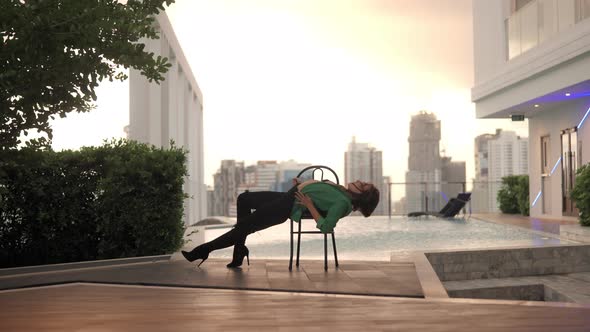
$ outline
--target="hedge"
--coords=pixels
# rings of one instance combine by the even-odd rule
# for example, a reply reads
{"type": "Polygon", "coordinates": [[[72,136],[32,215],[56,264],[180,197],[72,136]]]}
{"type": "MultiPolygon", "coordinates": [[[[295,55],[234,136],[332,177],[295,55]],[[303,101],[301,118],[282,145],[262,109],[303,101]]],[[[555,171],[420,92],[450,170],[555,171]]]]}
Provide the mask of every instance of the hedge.
{"type": "Polygon", "coordinates": [[[528,216],[530,212],[529,193],[529,179],[528,175],[514,175],[510,176],[502,177],[502,185],[497,195],[497,199],[501,212],[509,214],[520,214],[528,216]]]}
{"type": "Polygon", "coordinates": [[[9,267],[164,254],[173,252],[181,246],[183,230],[183,181],[186,174],[186,151],[173,147],[166,150],[131,141],[119,140],[106,143],[102,146],[83,148],[78,151],[39,151],[28,149],[0,152],[0,267],[9,267]]]}
{"type": "Polygon", "coordinates": [[[571,196],[575,203],[579,211],[579,221],[582,226],[590,226],[590,164],[586,164],[577,169],[576,175],[575,184],[571,193],[571,196]]]}

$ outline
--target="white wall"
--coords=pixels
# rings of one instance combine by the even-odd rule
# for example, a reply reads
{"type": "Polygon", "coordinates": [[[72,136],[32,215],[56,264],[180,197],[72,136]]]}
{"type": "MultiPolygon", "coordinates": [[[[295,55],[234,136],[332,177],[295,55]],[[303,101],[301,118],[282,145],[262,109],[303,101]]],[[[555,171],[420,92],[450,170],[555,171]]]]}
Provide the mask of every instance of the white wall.
{"type": "Polygon", "coordinates": [[[473,13],[474,43],[474,78],[475,86],[478,86],[493,77],[505,66],[507,50],[504,34],[504,20],[506,17],[507,0],[474,0],[472,9],[473,13]]]}
{"type": "Polygon", "coordinates": [[[169,147],[171,139],[177,147],[183,147],[188,150],[187,161],[188,176],[185,180],[184,191],[190,196],[185,202],[184,220],[186,224],[192,224],[204,218],[207,214],[206,189],[204,182],[203,125],[203,97],[175,35],[165,12],[156,16],[161,38],[157,40],[141,40],[146,46],[145,50],[168,58],[172,66],[165,75],[165,80],[159,84],[151,83],[135,70],[130,71],[130,126],[129,138],[160,147],[169,147]]]}
{"type": "MultiPolygon", "coordinates": [[[[530,160],[534,161],[529,164],[530,200],[531,205],[537,194],[541,189],[541,137],[549,135],[550,139],[549,164],[551,169],[561,156],[561,145],[560,130],[577,126],[590,106],[590,99],[579,100],[547,110],[543,111],[535,117],[529,120],[529,152],[530,160]]],[[[534,207],[531,207],[530,214],[534,217],[546,216],[547,217],[562,217],[561,177],[562,175],[561,167],[560,163],[548,180],[549,187],[542,195],[547,195],[544,202],[551,205],[546,208],[550,213],[542,214],[542,208],[543,200],[540,198],[534,207]]],[[[582,164],[590,163],[590,120],[587,120],[578,131],[578,142],[582,142],[582,164]]]]}

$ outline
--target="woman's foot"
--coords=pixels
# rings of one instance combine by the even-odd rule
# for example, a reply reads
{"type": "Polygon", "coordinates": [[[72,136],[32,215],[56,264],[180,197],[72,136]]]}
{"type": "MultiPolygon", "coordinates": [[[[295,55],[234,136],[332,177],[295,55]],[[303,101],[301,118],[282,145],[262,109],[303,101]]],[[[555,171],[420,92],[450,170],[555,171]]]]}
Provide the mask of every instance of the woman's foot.
{"type": "Polygon", "coordinates": [[[188,252],[183,250],[181,252],[185,259],[186,259],[190,262],[192,262],[198,259],[202,259],[198,266],[200,267],[201,264],[207,259],[210,252],[210,251],[201,245],[193,249],[192,251],[188,252]]]}
{"type": "Polygon", "coordinates": [[[235,245],[234,247],[233,258],[232,262],[231,262],[226,266],[229,268],[234,268],[239,267],[242,265],[244,257],[248,258],[247,259],[248,264],[249,266],[249,249],[244,245],[235,245]]]}

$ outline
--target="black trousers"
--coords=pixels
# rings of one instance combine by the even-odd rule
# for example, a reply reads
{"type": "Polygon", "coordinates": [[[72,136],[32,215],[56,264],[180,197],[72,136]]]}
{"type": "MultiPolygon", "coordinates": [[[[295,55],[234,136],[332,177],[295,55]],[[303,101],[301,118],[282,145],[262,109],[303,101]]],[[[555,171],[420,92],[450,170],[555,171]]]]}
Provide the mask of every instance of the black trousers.
{"type": "Polygon", "coordinates": [[[274,192],[270,191],[256,192],[245,192],[239,195],[237,201],[237,222],[234,228],[217,238],[202,245],[210,251],[226,248],[235,245],[244,245],[247,237],[250,234],[284,222],[289,218],[294,203],[297,187],[295,186],[288,192],[274,192]]]}

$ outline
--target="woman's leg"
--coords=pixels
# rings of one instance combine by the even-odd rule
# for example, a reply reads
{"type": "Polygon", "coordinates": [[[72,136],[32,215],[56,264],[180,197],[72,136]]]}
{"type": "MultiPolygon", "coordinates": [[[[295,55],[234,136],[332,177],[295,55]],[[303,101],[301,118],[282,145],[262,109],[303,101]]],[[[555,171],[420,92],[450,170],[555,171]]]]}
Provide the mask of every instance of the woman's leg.
{"type": "MultiPolygon", "coordinates": [[[[238,196],[237,201],[237,225],[244,224],[242,223],[252,222],[252,219],[249,218],[253,212],[252,210],[257,210],[261,208],[267,204],[272,204],[276,200],[284,197],[287,193],[281,192],[266,191],[256,192],[252,192],[246,191],[238,196]]],[[[246,235],[244,238],[239,240],[236,244],[239,245],[244,245],[246,240],[246,235]]]]}
{"type": "Polygon", "coordinates": [[[260,192],[258,193],[249,193],[251,199],[247,199],[251,203],[259,207],[254,212],[249,214],[245,212],[247,204],[243,204],[244,209],[239,220],[234,228],[217,238],[209,242],[202,245],[210,251],[221,249],[237,244],[243,244],[247,236],[252,233],[284,222],[289,216],[291,212],[294,200],[294,193],[288,193],[260,192]],[[262,198],[273,199],[267,202],[262,198]]]}

